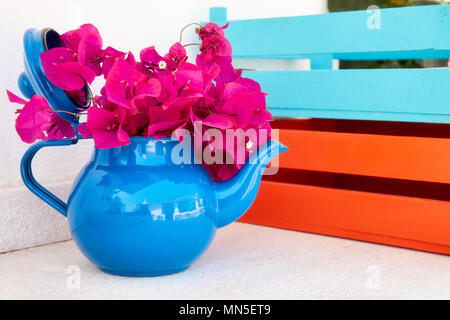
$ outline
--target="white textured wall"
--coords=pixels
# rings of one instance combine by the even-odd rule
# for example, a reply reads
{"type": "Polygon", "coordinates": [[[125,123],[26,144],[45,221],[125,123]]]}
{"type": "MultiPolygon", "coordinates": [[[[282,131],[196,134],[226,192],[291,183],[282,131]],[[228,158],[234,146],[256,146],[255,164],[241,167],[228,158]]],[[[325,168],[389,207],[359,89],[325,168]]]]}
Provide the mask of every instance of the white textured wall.
{"type": "MultiPolygon", "coordinates": [[[[28,146],[19,140],[14,128],[15,106],[9,103],[4,90],[7,88],[18,94],[17,77],[23,70],[22,51],[22,36],[25,30],[31,27],[38,28],[51,27],[60,32],[75,28],[84,23],[90,22],[98,27],[106,44],[121,50],[130,50],[137,54],[140,48],[154,44],[163,53],[171,44],[178,40],[180,28],[191,22],[207,21],[210,6],[228,6],[229,19],[239,19],[299,15],[321,13],[326,10],[325,0],[277,0],[235,0],[213,1],[201,0],[161,1],[143,0],[109,1],[97,0],[16,0],[12,1],[0,0],[0,104],[0,233],[0,252],[22,248],[70,238],[64,218],[55,211],[41,202],[24,187],[20,177],[19,168],[20,158],[28,146]]],[[[90,142],[83,142],[76,146],[57,149],[42,150],[36,157],[34,168],[38,180],[66,199],[73,178],[90,156],[92,147],[90,142]]],[[[185,33],[187,39],[191,30],[185,33]]]]}

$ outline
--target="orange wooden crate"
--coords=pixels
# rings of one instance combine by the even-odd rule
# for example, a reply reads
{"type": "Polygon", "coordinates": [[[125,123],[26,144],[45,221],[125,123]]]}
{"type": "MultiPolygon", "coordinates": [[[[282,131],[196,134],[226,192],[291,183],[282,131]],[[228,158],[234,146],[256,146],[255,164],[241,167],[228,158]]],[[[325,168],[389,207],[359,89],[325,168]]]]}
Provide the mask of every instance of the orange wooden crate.
{"type": "Polygon", "coordinates": [[[368,121],[330,120],[313,119],[304,120],[276,121],[273,126],[280,129],[280,140],[290,148],[289,152],[282,154],[280,158],[280,170],[278,175],[265,177],[254,205],[240,221],[251,223],[387,244],[440,253],[450,254],[450,126],[437,124],[391,123],[368,121]]]}

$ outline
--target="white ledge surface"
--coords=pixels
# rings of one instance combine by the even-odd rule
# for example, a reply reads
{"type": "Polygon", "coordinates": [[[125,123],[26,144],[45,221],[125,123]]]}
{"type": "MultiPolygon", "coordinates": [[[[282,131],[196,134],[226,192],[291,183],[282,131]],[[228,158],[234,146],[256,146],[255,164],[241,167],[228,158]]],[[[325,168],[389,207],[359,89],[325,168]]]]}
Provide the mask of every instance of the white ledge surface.
{"type": "Polygon", "coordinates": [[[450,257],[446,256],[349,240],[237,223],[218,231],[215,241],[204,256],[186,271],[175,275],[153,278],[131,278],[115,276],[103,273],[90,263],[79,251],[73,241],[64,242],[12,252],[0,254],[0,299],[422,299],[450,299],[450,257]],[[78,269],[80,282],[75,281],[78,269]]]}

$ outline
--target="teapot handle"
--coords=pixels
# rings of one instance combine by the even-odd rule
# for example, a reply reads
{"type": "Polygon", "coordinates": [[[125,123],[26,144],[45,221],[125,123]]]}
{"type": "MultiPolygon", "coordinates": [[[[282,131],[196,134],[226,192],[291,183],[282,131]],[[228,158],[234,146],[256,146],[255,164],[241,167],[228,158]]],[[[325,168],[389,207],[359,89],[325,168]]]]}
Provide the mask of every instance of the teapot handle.
{"type": "Polygon", "coordinates": [[[38,142],[32,145],[25,153],[21,161],[21,175],[24,183],[27,188],[41,199],[59,212],[65,216],[67,216],[67,204],[37,182],[34,177],[32,171],[32,161],[35,155],[40,149],[44,147],[55,146],[63,146],[75,144],[78,142],[78,139],[62,139],[58,140],[46,140],[38,142]]]}

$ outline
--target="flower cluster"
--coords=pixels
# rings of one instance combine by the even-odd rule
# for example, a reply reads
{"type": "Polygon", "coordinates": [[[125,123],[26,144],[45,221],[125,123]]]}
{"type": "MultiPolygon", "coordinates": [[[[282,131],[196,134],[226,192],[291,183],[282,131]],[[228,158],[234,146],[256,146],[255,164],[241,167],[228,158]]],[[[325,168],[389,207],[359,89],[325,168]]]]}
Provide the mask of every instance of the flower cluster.
{"type": "MultiPolygon", "coordinates": [[[[184,45],[178,42],[172,45],[168,53],[162,57],[152,46],[142,50],[138,59],[130,52],[122,52],[110,47],[103,48],[102,37],[93,25],[87,24],[61,35],[62,46],[48,50],[40,56],[47,78],[56,86],[64,90],[70,97],[75,98],[82,103],[86,102],[85,87],[97,77],[104,76],[105,83],[99,95],[94,96],[87,111],[87,121],[76,126],[79,133],[86,138],[92,137],[97,148],[112,148],[128,145],[132,136],[152,137],[158,139],[175,135],[182,139],[178,132],[182,131],[201,136],[201,151],[219,157],[219,162],[202,162],[216,181],[227,180],[236,174],[250,154],[269,139],[271,115],[266,109],[265,96],[257,82],[242,76],[242,72],[232,67],[232,48],[224,33],[226,26],[220,27],[212,22],[195,29],[201,42],[199,53],[194,64],[189,62],[184,45]],[[233,134],[231,146],[228,142],[230,130],[233,134]],[[244,150],[235,148],[236,144],[245,146],[244,150]],[[213,134],[211,128],[222,135],[213,134]],[[247,134],[251,129],[254,134],[247,134]]],[[[75,137],[76,133],[71,124],[54,112],[43,97],[34,96],[27,102],[8,91],[10,101],[24,105],[16,121],[16,129],[23,141],[30,143],[38,139],[54,139],[75,137]]]]}

